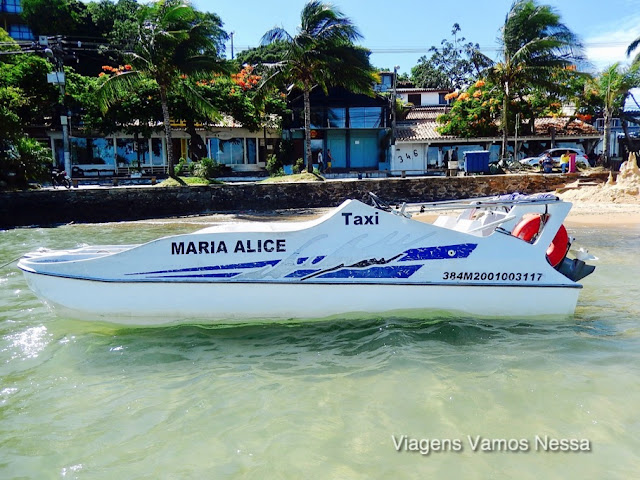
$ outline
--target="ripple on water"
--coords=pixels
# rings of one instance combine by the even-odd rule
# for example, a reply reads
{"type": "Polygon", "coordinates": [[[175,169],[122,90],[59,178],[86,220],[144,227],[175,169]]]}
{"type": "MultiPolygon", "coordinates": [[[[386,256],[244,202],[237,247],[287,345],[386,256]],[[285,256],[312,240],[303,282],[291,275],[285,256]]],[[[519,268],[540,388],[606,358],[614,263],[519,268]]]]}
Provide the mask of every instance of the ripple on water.
{"type": "MultiPolygon", "coordinates": [[[[363,319],[339,318],[324,322],[205,327],[192,325],[152,328],[130,328],[72,320],[53,313],[32,295],[18,271],[0,272],[0,445],[0,478],[46,478],[51,476],[104,478],[173,477],[333,478],[498,477],[507,474],[569,478],[632,478],[640,443],[636,435],[637,415],[631,406],[640,402],[640,364],[639,293],[636,279],[639,263],[633,236],[622,237],[595,230],[589,232],[589,249],[603,260],[593,276],[587,278],[574,319],[515,319],[500,322],[448,316],[419,319],[395,315],[363,319]],[[589,455],[547,454],[475,454],[471,452],[418,455],[395,452],[392,434],[429,438],[465,438],[466,434],[497,438],[533,438],[536,434],[589,438],[595,446],[589,455]]],[[[41,246],[64,247],[84,243],[134,243],[164,235],[169,228],[165,224],[142,229],[136,224],[100,226],[90,225],[3,232],[0,257],[10,259],[41,246]]],[[[173,231],[191,231],[192,226],[178,226],[173,231]]]]}

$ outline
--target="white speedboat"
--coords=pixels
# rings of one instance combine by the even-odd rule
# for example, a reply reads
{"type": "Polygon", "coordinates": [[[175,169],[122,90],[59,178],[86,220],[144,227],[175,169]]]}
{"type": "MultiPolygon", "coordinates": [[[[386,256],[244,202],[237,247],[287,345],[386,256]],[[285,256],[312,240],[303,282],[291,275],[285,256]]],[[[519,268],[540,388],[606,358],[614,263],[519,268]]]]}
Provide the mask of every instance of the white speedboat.
{"type": "Polygon", "coordinates": [[[391,209],[372,194],[373,206],[351,199],[318,219],[302,222],[253,222],[222,224],[187,234],[166,237],[138,245],[111,245],[84,247],[71,250],[41,250],[25,255],[18,264],[34,292],[52,306],[66,309],[80,317],[137,325],[174,323],[182,321],[226,322],[273,319],[320,318],[349,314],[453,312],[484,317],[519,317],[574,314],[581,286],[578,281],[595,269],[580,256],[572,259],[567,256],[571,242],[562,224],[572,205],[549,195],[527,196],[517,195],[420,205],[421,210],[461,211],[455,215],[439,215],[432,224],[413,219],[408,211],[417,205],[391,209]]]}

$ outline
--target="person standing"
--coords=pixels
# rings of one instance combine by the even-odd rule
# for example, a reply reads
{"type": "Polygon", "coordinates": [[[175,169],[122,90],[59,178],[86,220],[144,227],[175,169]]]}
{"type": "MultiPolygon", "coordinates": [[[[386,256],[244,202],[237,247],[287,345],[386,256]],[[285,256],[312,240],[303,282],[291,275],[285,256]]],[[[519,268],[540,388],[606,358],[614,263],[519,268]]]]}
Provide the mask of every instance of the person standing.
{"type": "Polygon", "coordinates": [[[326,170],[327,172],[331,172],[332,164],[333,160],[332,156],[331,151],[329,148],[327,151],[327,157],[326,170]]]}
{"type": "Polygon", "coordinates": [[[560,157],[560,162],[561,172],[564,173],[569,170],[570,160],[570,153],[571,152],[567,151],[560,157]]]}
{"type": "Polygon", "coordinates": [[[319,152],[318,153],[317,159],[318,165],[318,169],[320,173],[324,173],[324,165],[322,151],[321,151],[319,152]]]}
{"type": "Polygon", "coordinates": [[[451,151],[451,161],[458,161],[458,147],[454,147],[456,148],[451,151]]]}

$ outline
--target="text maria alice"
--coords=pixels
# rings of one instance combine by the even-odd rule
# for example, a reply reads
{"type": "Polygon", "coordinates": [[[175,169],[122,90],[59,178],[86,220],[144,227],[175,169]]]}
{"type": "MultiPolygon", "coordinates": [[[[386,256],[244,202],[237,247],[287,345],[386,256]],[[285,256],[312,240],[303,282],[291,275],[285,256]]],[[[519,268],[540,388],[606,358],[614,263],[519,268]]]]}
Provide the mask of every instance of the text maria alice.
{"type": "Polygon", "coordinates": [[[248,239],[225,242],[224,240],[219,241],[177,242],[171,242],[171,255],[204,254],[237,253],[260,253],[265,252],[269,253],[274,252],[286,252],[286,243],[285,239],[248,239]]]}
{"type": "Polygon", "coordinates": [[[486,438],[479,435],[467,435],[463,438],[443,438],[439,439],[429,438],[416,438],[405,435],[397,436],[392,434],[393,447],[399,452],[416,452],[426,456],[432,453],[448,452],[461,453],[467,448],[474,453],[485,452],[528,452],[532,451],[539,452],[591,452],[591,440],[576,438],[557,438],[546,435],[535,435],[534,439],[522,438],[486,438]]]}

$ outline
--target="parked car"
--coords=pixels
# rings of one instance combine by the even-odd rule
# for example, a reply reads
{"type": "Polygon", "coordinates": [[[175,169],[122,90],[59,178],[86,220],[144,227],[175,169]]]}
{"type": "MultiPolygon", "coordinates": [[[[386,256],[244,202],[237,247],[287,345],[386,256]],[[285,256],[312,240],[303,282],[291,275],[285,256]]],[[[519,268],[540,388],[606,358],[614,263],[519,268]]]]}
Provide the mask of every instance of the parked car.
{"type": "Polygon", "coordinates": [[[555,165],[559,165],[561,156],[567,151],[571,154],[576,154],[576,164],[582,167],[589,167],[590,165],[587,155],[582,150],[575,148],[569,148],[565,147],[563,148],[558,148],[548,149],[542,152],[538,156],[524,158],[520,162],[527,165],[534,166],[540,165],[541,161],[545,156],[548,151],[550,153],[555,165]]]}

